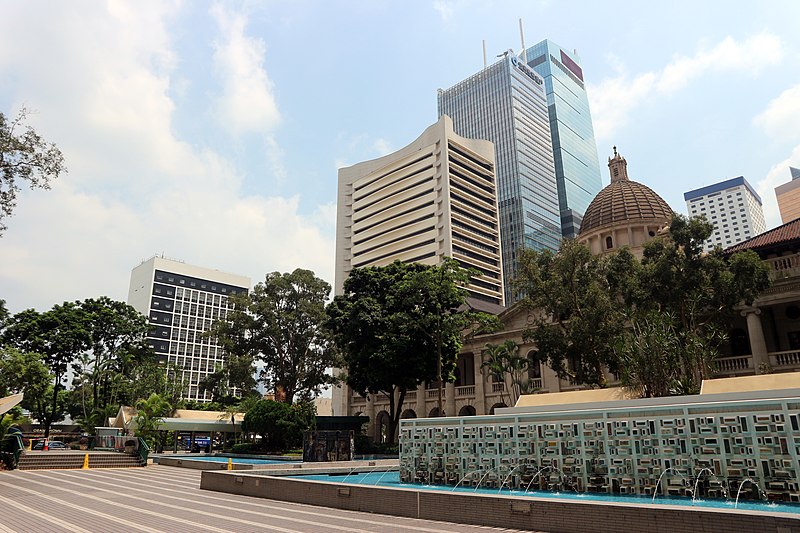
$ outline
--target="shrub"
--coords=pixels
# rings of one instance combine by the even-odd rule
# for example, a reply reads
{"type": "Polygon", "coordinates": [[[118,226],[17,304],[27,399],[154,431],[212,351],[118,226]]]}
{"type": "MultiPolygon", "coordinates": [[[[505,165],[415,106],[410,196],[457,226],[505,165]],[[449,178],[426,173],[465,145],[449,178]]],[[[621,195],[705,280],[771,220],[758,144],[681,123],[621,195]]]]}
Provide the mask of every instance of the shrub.
{"type": "Polygon", "coordinates": [[[237,443],[239,444],[234,444],[232,448],[232,452],[238,454],[254,454],[258,452],[258,445],[255,443],[237,443]]]}

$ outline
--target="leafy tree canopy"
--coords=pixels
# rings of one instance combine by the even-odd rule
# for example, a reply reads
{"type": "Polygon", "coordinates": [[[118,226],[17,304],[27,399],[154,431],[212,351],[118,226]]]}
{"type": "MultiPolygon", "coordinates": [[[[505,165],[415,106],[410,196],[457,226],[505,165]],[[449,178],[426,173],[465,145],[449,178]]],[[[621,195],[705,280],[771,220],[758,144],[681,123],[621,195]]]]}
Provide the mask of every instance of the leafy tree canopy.
{"type": "Polygon", "coordinates": [[[336,297],[328,307],[328,327],[343,358],[347,384],[360,394],[384,394],[390,402],[390,434],[386,436],[392,441],[406,392],[423,382],[434,382],[441,376],[443,380],[452,381],[463,333],[473,327],[484,326],[493,322],[487,315],[463,310],[467,295],[465,288],[470,275],[453,260],[446,260],[441,266],[431,266],[397,261],[384,267],[353,268],[344,284],[344,293],[336,297]]]}
{"type": "Polygon", "coordinates": [[[23,107],[15,118],[9,118],[0,111],[0,236],[7,228],[3,220],[11,215],[16,204],[16,196],[23,182],[32,188],[40,188],[49,189],[50,181],[67,172],[62,154],[55,144],[46,142],[32,127],[24,124],[31,113],[23,107]]]}
{"type": "Polygon", "coordinates": [[[538,349],[536,358],[550,366],[559,377],[576,383],[602,386],[606,384],[606,370],[616,373],[619,369],[619,360],[614,348],[614,341],[622,332],[625,321],[625,308],[620,304],[621,292],[632,290],[637,266],[634,257],[624,249],[611,256],[593,256],[587,247],[572,240],[564,240],[559,252],[524,250],[520,257],[518,286],[526,296],[524,303],[536,316],[533,326],[524,336],[535,343],[538,349]]]}
{"type": "Polygon", "coordinates": [[[228,299],[234,306],[225,319],[214,323],[208,334],[216,337],[229,355],[224,377],[231,384],[249,391],[253,388],[251,367],[254,360],[261,360],[265,364],[261,377],[268,390],[273,391],[276,397],[289,404],[297,398],[308,400],[319,394],[324,386],[333,383],[335,379],[325,371],[334,366],[335,360],[326,333],[322,328],[325,315],[325,303],[330,293],[330,285],[309,270],[297,269],[291,273],[272,272],[248,294],[239,294],[228,299]]]}
{"type": "Polygon", "coordinates": [[[261,400],[256,403],[246,412],[242,426],[243,432],[259,434],[262,438],[262,442],[265,448],[271,450],[283,451],[291,447],[298,447],[302,442],[302,432],[312,427],[315,414],[313,403],[309,402],[299,402],[293,405],[271,400],[261,400]]]}
{"type": "Polygon", "coordinates": [[[668,235],[646,243],[641,263],[625,249],[602,256],[593,256],[586,247],[574,241],[564,241],[558,253],[525,251],[521,260],[519,288],[527,294],[526,304],[541,311],[539,318],[525,336],[537,344],[539,359],[550,365],[560,377],[580,384],[605,385],[605,370],[618,374],[625,384],[647,396],[696,390],[701,379],[708,376],[724,336],[721,332],[737,306],[750,304],[769,284],[768,269],[755,253],[747,251],[727,256],[718,249],[708,253],[702,253],[703,243],[712,232],[712,225],[703,219],[691,219],[675,214],[668,235]]]}

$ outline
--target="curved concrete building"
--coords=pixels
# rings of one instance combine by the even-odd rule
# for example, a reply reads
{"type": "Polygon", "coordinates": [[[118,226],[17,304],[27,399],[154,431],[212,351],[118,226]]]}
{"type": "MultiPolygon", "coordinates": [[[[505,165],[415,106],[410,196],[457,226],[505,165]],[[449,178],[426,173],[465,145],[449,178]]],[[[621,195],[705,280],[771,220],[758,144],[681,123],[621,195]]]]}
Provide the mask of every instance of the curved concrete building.
{"type": "Polygon", "coordinates": [[[341,295],[344,281],[354,267],[385,266],[396,260],[434,265],[440,263],[444,257],[451,257],[475,272],[467,288],[471,297],[503,306],[503,287],[496,190],[494,148],[490,141],[463,138],[454,133],[451,119],[445,115],[409,145],[391,154],[339,170],[335,291],[341,295]]]}

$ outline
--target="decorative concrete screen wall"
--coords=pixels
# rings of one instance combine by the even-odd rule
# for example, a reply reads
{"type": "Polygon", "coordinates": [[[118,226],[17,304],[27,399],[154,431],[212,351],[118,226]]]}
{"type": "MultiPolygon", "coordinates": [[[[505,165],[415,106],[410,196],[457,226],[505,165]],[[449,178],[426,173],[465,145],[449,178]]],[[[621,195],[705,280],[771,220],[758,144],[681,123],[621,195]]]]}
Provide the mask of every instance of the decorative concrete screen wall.
{"type": "Polygon", "coordinates": [[[800,463],[800,388],[791,390],[717,394],[498,410],[498,414],[488,416],[400,420],[400,477],[405,482],[538,490],[549,489],[643,495],[662,494],[690,497],[697,486],[697,496],[722,497],[735,494],[748,477],[753,483],[744,485],[742,497],[766,497],[777,500],[800,502],[800,463]]]}

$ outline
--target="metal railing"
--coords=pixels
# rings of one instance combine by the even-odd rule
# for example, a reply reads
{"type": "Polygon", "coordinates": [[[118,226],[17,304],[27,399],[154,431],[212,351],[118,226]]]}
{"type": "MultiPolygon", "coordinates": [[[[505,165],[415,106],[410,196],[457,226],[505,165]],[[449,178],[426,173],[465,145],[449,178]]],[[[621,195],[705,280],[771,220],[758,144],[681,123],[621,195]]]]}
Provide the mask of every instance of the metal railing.
{"type": "Polygon", "coordinates": [[[142,437],[137,437],[138,443],[137,455],[142,461],[144,465],[147,465],[148,458],[150,450],[148,445],[142,437]]]}

